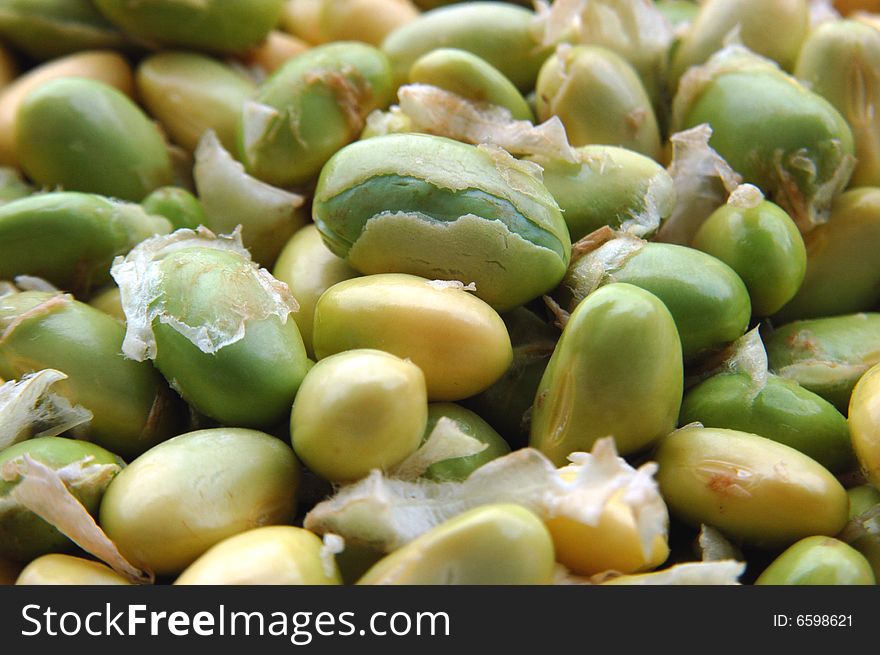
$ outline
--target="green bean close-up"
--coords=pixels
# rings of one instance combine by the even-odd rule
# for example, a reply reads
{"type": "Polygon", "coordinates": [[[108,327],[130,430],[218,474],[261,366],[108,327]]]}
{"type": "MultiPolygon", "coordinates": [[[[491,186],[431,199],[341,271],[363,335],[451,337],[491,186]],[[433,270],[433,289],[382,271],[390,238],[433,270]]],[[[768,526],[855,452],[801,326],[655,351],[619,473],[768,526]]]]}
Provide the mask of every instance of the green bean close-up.
{"type": "Polygon", "coordinates": [[[873,0],[202,0],[0,0],[0,585],[880,585],[880,36],[880,2],[873,0]]]}

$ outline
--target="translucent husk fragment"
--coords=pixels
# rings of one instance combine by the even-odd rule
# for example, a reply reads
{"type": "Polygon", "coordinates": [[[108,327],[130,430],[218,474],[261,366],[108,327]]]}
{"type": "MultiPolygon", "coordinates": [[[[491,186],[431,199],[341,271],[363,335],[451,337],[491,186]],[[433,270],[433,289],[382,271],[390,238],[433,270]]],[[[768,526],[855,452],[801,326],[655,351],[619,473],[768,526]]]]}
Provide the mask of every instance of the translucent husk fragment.
{"type": "Polygon", "coordinates": [[[460,429],[455,421],[447,417],[441,417],[428,437],[417,450],[389,472],[388,476],[401,480],[414,481],[421,477],[433,464],[450,459],[471,456],[483,451],[489,446],[485,443],[466,434],[460,429]]]}
{"type": "Polygon", "coordinates": [[[667,54],[675,35],[671,25],[653,3],[640,0],[556,0],[551,4],[541,1],[536,3],[536,15],[532,32],[543,46],[554,46],[564,42],[597,45],[609,48],[630,62],[639,73],[652,99],[658,101],[662,92],[660,87],[667,64],[667,54]]]}
{"type": "Polygon", "coordinates": [[[67,375],[54,369],[45,369],[25,376],[19,381],[10,381],[0,386],[0,450],[19,442],[33,437],[56,436],[74,428],[88,424],[93,417],[90,411],[80,406],[72,406],[67,399],[49,391],[49,387],[59,380],[67,379],[67,375]]]}
{"type": "Polygon", "coordinates": [[[387,477],[376,469],[359,482],[341,488],[335,496],[318,504],[305,516],[304,527],[319,534],[330,532],[342,535],[348,542],[388,552],[393,551],[446,520],[472,508],[493,503],[517,503],[531,510],[544,520],[563,517],[592,526],[596,526],[611,497],[622,490],[618,496],[629,508],[637,525],[643,552],[649,553],[655,538],[667,534],[668,514],[653,477],[657,465],[651,461],[636,470],[617,455],[612,438],[598,440],[591,453],[573,453],[569,458],[572,464],[559,470],[539,451],[529,448],[518,450],[483,465],[462,482],[405,481],[387,477]]]}
{"type": "Polygon", "coordinates": [[[576,574],[563,565],[557,562],[554,570],[553,585],[591,585],[590,578],[576,574]]]}
{"type": "Polygon", "coordinates": [[[754,208],[761,204],[764,200],[764,195],[758,187],[750,184],[741,184],[733,190],[727,200],[727,204],[737,208],[745,210],[754,208]]]}
{"type": "Polygon", "coordinates": [[[602,226],[602,227],[586,235],[572,245],[572,262],[576,262],[581,257],[594,251],[606,243],[616,238],[618,232],[609,226],[602,226]]]}
{"type": "Polygon", "coordinates": [[[333,578],[336,573],[335,556],[341,554],[345,549],[345,541],[341,536],[331,533],[327,533],[323,535],[323,543],[319,554],[321,561],[324,575],[329,578],[333,578]]]}
{"type": "MultiPolygon", "coordinates": [[[[273,107],[253,101],[246,101],[242,110],[242,123],[243,127],[242,140],[242,147],[248,161],[258,159],[260,149],[266,141],[270,141],[282,126],[281,113],[273,107]]],[[[293,134],[298,135],[298,130],[294,130],[293,134]]]]}
{"type": "Polygon", "coordinates": [[[4,296],[26,291],[33,291],[57,294],[63,293],[56,286],[44,279],[39,277],[27,275],[17,275],[12,282],[5,280],[0,280],[0,299],[4,296]]]}
{"type": "Polygon", "coordinates": [[[643,237],[656,233],[662,223],[664,199],[668,196],[666,189],[666,181],[658,174],[651,178],[644,196],[644,207],[642,211],[623,221],[620,226],[620,231],[639,237],[643,237]]]}
{"type": "Polygon", "coordinates": [[[361,139],[382,135],[402,133],[417,132],[413,127],[411,119],[405,114],[398,105],[392,105],[387,112],[379,109],[374,110],[367,116],[364,130],[361,135],[361,139]]]}
{"type": "Polygon", "coordinates": [[[296,211],[305,201],[303,196],[274,187],[247,174],[242,164],[236,161],[222,145],[213,129],[203,133],[195,152],[194,178],[200,201],[210,222],[209,228],[217,232],[228,233],[241,224],[244,244],[252,254],[255,260],[267,264],[273,261],[289,236],[304,223],[304,219],[298,216],[296,211]]]}
{"type": "Polygon", "coordinates": [[[743,562],[732,560],[719,560],[718,561],[688,562],[675,565],[669,568],[654,572],[645,574],[618,576],[610,576],[603,580],[596,576],[596,584],[659,585],[740,585],[739,578],[744,572],[747,565],[743,562]]]}
{"type": "MultiPolygon", "coordinates": [[[[550,311],[554,318],[553,324],[561,330],[564,330],[567,324],[570,319],[571,313],[562,307],[552,296],[544,295],[543,300],[546,306],[550,311]]],[[[530,424],[533,406],[530,406],[528,410],[528,421],[530,424]]]]}
{"type": "Polygon", "coordinates": [[[551,204],[555,208],[559,208],[553,197],[542,198],[535,193],[534,181],[542,182],[543,176],[543,170],[541,166],[533,162],[516,158],[503,148],[494,144],[481,143],[476,147],[490,158],[496,170],[510,188],[542,204],[551,204]]]}
{"type": "Polygon", "coordinates": [[[700,429],[705,427],[701,422],[697,421],[692,422],[678,428],[669,434],[674,434],[681,431],[685,430],[694,429],[700,429]]]}
{"type": "Polygon", "coordinates": [[[634,256],[643,249],[647,242],[631,234],[619,231],[614,231],[606,226],[584,237],[573,246],[572,260],[578,264],[570,269],[576,271],[576,278],[568,279],[563,283],[571,289],[579,301],[597,289],[609,275],[620,269],[634,256]]]}
{"type": "Polygon", "coordinates": [[[574,42],[583,29],[580,13],[584,0],[561,0],[551,3],[544,0],[540,0],[535,3],[536,17],[533,24],[532,31],[544,46],[553,46],[565,42],[574,42]]]}
{"type": "Polygon", "coordinates": [[[722,43],[723,47],[738,46],[746,47],[742,40],[742,32],[741,25],[737,23],[725,36],[722,43]]]}
{"type": "Polygon", "coordinates": [[[433,288],[441,290],[446,289],[454,289],[464,291],[477,292],[476,284],[472,282],[467,284],[457,280],[431,280],[424,283],[433,288]]]}
{"type": "Polygon", "coordinates": [[[688,562],[674,565],[666,569],[645,574],[629,575],[621,575],[616,572],[608,572],[586,577],[574,574],[561,565],[557,565],[554,585],[591,585],[611,583],[616,584],[643,585],[735,585],[740,584],[738,580],[745,570],[745,563],[735,560],[727,559],[714,561],[688,562]]]}
{"type": "Polygon", "coordinates": [[[698,535],[696,544],[697,550],[703,562],[710,562],[728,560],[734,560],[741,561],[743,556],[739,549],[734,546],[720,531],[710,526],[703,524],[698,535]]]}
{"type": "Polygon", "coordinates": [[[861,514],[852,518],[837,536],[841,540],[847,543],[851,543],[865,536],[870,536],[874,538],[880,539],[880,504],[877,504],[861,514]]]}
{"type": "Polygon", "coordinates": [[[114,260],[111,273],[120,289],[121,302],[126,316],[126,335],[121,348],[126,357],[139,361],[155,358],[156,344],[152,326],[155,320],[168,325],[187,338],[203,352],[214,353],[226,346],[236,343],[244,337],[246,324],[250,321],[259,321],[275,315],[285,324],[291,312],[297,311],[298,307],[287,286],[251,260],[249,253],[242,244],[240,227],[228,235],[217,235],[201,225],[197,230],[181,229],[169,235],[150,238],[142,242],[124,257],[120,256],[114,260]],[[248,276],[262,291],[259,298],[251,298],[246,307],[237,302],[233,294],[229,294],[225,305],[217,307],[218,321],[194,326],[187,325],[167,309],[163,289],[163,275],[160,264],[165,257],[187,248],[207,248],[235,253],[243,259],[239,274],[248,276]]]}
{"type": "Polygon", "coordinates": [[[16,483],[8,495],[0,501],[0,511],[5,507],[23,507],[49,523],[83,549],[105,562],[118,573],[134,583],[151,583],[155,580],[152,573],[138,569],[127,561],[85,508],[69,490],[82,487],[105,488],[121,468],[115,464],[92,464],[92,457],[88,457],[55,470],[33,459],[26,454],[5,463],[0,471],[3,480],[16,483]]]}
{"type": "Polygon", "coordinates": [[[491,144],[496,145],[515,155],[528,156],[543,156],[572,163],[578,163],[577,153],[570,145],[562,122],[555,116],[537,126],[528,121],[513,119],[509,110],[501,106],[483,103],[477,103],[440,88],[424,84],[412,84],[401,87],[398,92],[400,111],[409,118],[412,130],[446,137],[473,144],[491,144]]]}
{"type": "Polygon", "coordinates": [[[750,392],[749,397],[752,401],[766,386],[769,379],[769,364],[767,354],[760,335],[760,328],[756,327],[735,341],[722,352],[717,359],[708,361],[706,366],[702,370],[696,369],[691,371],[686,386],[690,387],[701,381],[720,374],[733,373],[744,375],[750,380],[750,392]]]}
{"type": "Polygon", "coordinates": [[[656,237],[657,241],[689,246],[698,229],[713,211],[725,203],[725,199],[741,184],[742,179],[713,148],[708,145],[713,131],[708,124],[702,124],[693,128],[673,134],[670,138],[673,148],[673,157],[668,171],[673,180],[677,201],[672,213],[661,227],[656,237]]]}
{"type": "Polygon", "coordinates": [[[833,200],[843,191],[851,177],[858,161],[851,155],[844,155],[840,141],[830,144],[835,152],[834,159],[841,162],[824,183],[817,184],[818,171],[816,163],[811,159],[805,147],[785,156],[782,151],[775,151],[773,164],[779,181],[776,200],[792,217],[803,235],[818,225],[827,222],[833,200]],[[808,187],[812,190],[808,193],[804,193],[792,171],[801,173],[809,180],[808,187]]]}
{"type": "Polygon", "coordinates": [[[537,1],[534,31],[541,36],[543,45],[553,46],[563,42],[592,43],[624,51],[641,49],[658,56],[671,44],[672,30],[668,22],[651,3],[634,0],[556,0],[551,4],[537,1]]]}
{"type": "Polygon", "coordinates": [[[750,378],[759,391],[765,387],[768,379],[768,361],[766,351],[760,336],[759,329],[756,327],[735,341],[732,347],[732,353],[723,366],[729,372],[745,374],[750,378]]]}

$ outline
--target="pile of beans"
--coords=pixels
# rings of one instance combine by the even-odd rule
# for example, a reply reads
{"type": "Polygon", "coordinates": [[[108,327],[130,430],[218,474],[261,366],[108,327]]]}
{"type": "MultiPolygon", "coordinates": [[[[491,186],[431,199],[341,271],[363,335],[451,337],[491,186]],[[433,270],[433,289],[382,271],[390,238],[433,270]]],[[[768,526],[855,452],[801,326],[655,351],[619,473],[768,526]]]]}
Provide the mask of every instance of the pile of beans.
{"type": "Polygon", "coordinates": [[[880,578],[880,65],[880,3],[868,0],[556,0],[550,3],[413,0],[0,0],[0,583],[35,584],[875,584],[880,578]]]}

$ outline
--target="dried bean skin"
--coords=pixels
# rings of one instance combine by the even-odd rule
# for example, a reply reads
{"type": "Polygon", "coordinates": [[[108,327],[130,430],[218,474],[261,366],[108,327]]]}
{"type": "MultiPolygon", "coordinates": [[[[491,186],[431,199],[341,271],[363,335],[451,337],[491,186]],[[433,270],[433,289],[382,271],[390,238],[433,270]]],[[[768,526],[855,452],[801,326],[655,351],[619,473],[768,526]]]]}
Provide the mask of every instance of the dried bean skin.
{"type": "Polygon", "coordinates": [[[0,374],[11,379],[47,368],[59,370],[69,377],[57,383],[57,393],[93,412],[88,434],[92,440],[126,458],[135,456],[176,433],[183,422],[179,402],[151,365],[145,362],[136,362],[122,357],[120,351],[125,329],[117,320],[90,306],[64,295],[31,291],[4,298],[0,307],[0,374]]]}
{"type": "Polygon", "coordinates": [[[431,584],[549,584],[553,567],[553,545],[547,529],[535,515],[520,505],[484,505],[443,523],[379,561],[358,580],[358,585],[395,584],[423,585],[431,584]],[[505,554],[504,559],[497,556],[499,547],[505,554]]]}
{"type": "Polygon", "coordinates": [[[427,479],[438,481],[458,481],[466,479],[472,472],[487,462],[510,452],[510,447],[498,433],[476,413],[454,403],[445,402],[429,403],[425,437],[429,437],[441,418],[446,418],[455,422],[456,427],[465,434],[486,444],[486,448],[477,454],[463,457],[455,457],[438,461],[428,467],[423,476],[427,479]]]}
{"type": "MultiPolygon", "coordinates": [[[[0,556],[15,561],[28,562],[41,555],[72,550],[75,546],[65,535],[31,511],[10,501],[9,495],[18,483],[14,478],[12,481],[0,480],[0,499],[5,500],[3,510],[0,514],[0,556]]],[[[76,462],[122,468],[122,460],[114,454],[96,445],[84,441],[59,437],[36,437],[3,449],[0,453],[0,467],[25,456],[55,471],[76,462]]],[[[91,515],[97,515],[110,476],[84,480],[69,490],[91,515]]]]}

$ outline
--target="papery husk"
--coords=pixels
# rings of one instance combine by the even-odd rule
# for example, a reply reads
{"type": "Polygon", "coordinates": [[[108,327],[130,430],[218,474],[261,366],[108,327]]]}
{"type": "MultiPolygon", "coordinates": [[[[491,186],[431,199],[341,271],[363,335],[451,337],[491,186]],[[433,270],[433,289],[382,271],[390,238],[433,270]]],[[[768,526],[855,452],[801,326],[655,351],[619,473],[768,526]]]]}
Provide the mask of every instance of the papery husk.
{"type": "Polygon", "coordinates": [[[186,337],[204,353],[213,353],[244,338],[246,324],[250,321],[260,321],[274,315],[284,324],[290,313],[299,309],[286,284],[272,277],[270,273],[251,261],[249,252],[243,247],[240,228],[227,235],[217,235],[201,225],[197,230],[181,229],[169,235],[146,239],[124,257],[117,257],[111,269],[111,273],[120,289],[121,301],[126,317],[126,335],[121,348],[126,357],[139,361],[156,358],[156,343],[152,327],[154,321],[167,324],[186,337]],[[217,322],[193,326],[186,324],[166,309],[162,290],[163,284],[160,262],[167,256],[188,248],[207,248],[235,253],[243,259],[238,275],[252,277],[264,292],[261,298],[253,298],[247,307],[239,306],[231,297],[228,307],[217,307],[217,322]]]}
{"type": "Polygon", "coordinates": [[[0,386],[0,450],[19,442],[33,437],[56,436],[73,429],[86,426],[93,418],[92,412],[78,405],[74,406],[64,397],[51,392],[49,388],[57,381],[67,379],[68,375],[53,369],[45,369],[23,376],[19,381],[10,381],[0,386]]]}
{"type": "Polygon", "coordinates": [[[51,525],[83,549],[105,562],[118,573],[130,581],[137,583],[152,583],[155,579],[151,572],[139,569],[125,559],[114,544],[97,524],[94,519],[70,490],[82,486],[106,487],[121,469],[120,465],[110,464],[99,465],[91,463],[92,458],[88,457],[55,470],[27,455],[5,462],[0,473],[3,480],[16,483],[6,497],[0,500],[0,508],[20,507],[29,510],[51,525]]]}
{"type": "Polygon", "coordinates": [[[715,150],[708,145],[713,131],[707,123],[673,134],[670,138],[673,149],[673,159],[667,170],[673,179],[677,202],[670,217],[663,223],[656,237],[657,241],[689,246],[698,229],[713,211],[724,204],[727,197],[741,184],[742,179],[715,150]]]}
{"type": "Polygon", "coordinates": [[[226,151],[213,131],[208,129],[203,135],[195,151],[194,178],[200,201],[205,211],[209,228],[216,233],[228,233],[241,226],[242,241],[254,260],[265,266],[271,266],[290,236],[306,223],[306,217],[297,210],[304,204],[305,198],[298,194],[274,187],[247,174],[242,164],[237,161],[226,151]]]}
{"type": "Polygon", "coordinates": [[[473,144],[491,144],[501,147],[511,154],[523,156],[542,156],[574,163],[578,161],[577,153],[570,145],[562,122],[555,116],[537,126],[528,121],[513,119],[509,110],[501,106],[484,103],[477,103],[440,88],[424,84],[412,84],[401,87],[398,92],[400,112],[409,119],[411,130],[442,136],[473,144]]]}
{"type": "Polygon", "coordinates": [[[564,517],[590,525],[596,525],[609,501],[615,494],[630,507],[637,525],[643,551],[649,553],[657,536],[667,534],[668,514],[653,477],[657,464],[645,463],[637,471],[617,455],[612,438],[598,440],[591,453],[573,453],[569,458],[572,464],[565,469],[558,469],[540,452],[531,448],[518,450],[483,465],[462,482],[405,481],[390,478],[377,469],[360,481],[339,489],[335,496],[316,505],[305,517],[303,526],[319,534],[330,532],[341,535],[349,543],[386,552],[394,551],[439,524],[472,508],[493,503],[519,503],[544,519],[564,517]]]}

